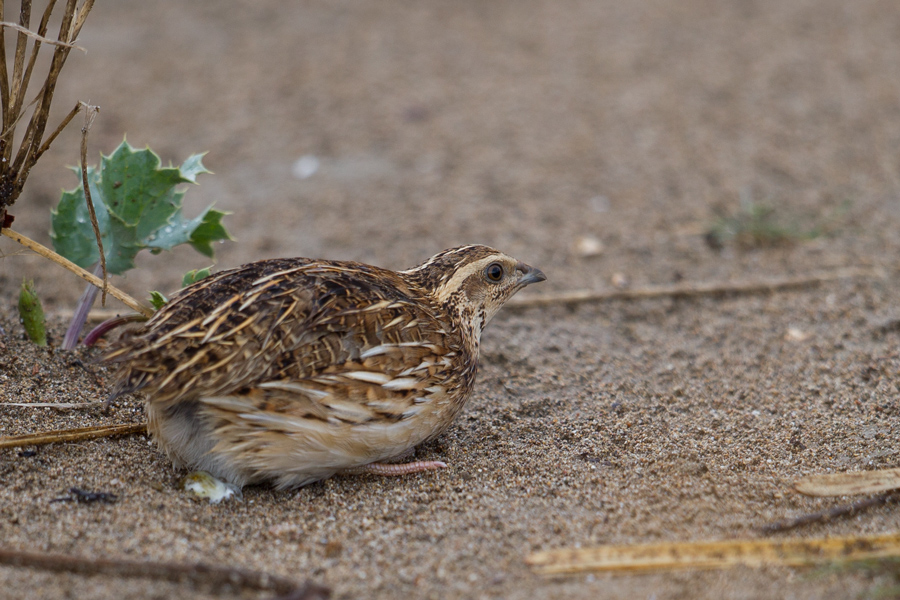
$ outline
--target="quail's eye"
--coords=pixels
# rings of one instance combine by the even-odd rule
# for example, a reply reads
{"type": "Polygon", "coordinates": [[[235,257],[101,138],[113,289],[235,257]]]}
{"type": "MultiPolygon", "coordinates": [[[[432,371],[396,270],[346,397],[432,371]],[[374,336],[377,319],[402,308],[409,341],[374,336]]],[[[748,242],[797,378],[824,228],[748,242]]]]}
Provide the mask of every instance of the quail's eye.
{"type": "Polygon", "coordinates": [[[494,282],[498,282],[502,279],[503,275],[503,267],[498,263],[492,263],[484,271],[485,275],[490,281],[494,282]]]}

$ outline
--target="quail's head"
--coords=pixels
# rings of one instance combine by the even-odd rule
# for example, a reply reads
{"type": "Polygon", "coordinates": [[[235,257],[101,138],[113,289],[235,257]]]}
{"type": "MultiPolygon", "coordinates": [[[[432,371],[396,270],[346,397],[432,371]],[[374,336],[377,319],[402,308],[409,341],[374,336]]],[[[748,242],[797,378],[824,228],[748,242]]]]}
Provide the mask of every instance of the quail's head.
{"type": "Polygon", "coordinates": [[[510,297],[529,284],[546,280],[546,276],[539,270],[492,248],[480,245],[471,245],[452,249],[439,253],[421,265],[402,273],[417,280],[421,286],[428,290],[437,303],[459,317],[462,324],[470,326],[473,333],[479,337],[485,326],[510,297]]]}

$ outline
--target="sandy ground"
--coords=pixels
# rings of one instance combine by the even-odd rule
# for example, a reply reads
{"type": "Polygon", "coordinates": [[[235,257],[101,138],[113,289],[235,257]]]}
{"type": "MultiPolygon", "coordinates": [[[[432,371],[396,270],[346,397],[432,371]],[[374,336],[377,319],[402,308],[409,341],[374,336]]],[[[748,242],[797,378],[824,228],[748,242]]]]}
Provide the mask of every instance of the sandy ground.
{"type": "MultiPolygon", "coordinates": [[[[210,174],[187,193],[188,214],[209,202],[232,213],[228,224],[238,241],[219,246],[219,269],[270,256],[312,256],[360,260],[394,268],[408,267],[446,247],[473,242],[488,243],[543,269],[551,279],[527,295],[573,290],[798,276],[845,266],[877,267],[884,276],[842,280],[788,292],[675,300],[667,298],[501,312],[485,334],[479,385],[465,412],[448,433],[416,454],[450,463],[446,471],[402,478],[340,477],[293,492],[248,487],[243,502],[212,506],[191,500],[176,487],[179,475],[143,436],[39,447],[33,456],[0,451],[0,538],[5,549],[239,566],[329,585],[337,598],[849,598],[875,595],[893,580],[883,572],[770,568],[638,576],[545,578],[532,574],[522,561],[530,551],[591,544],[757,537],[760,524],[847,502],[804,498],[790,489],[801,474],[897,466],[898,256],[900,248],[900,14],[893,0],[472,1],[98,2],[79,41],[89,52],[72,54],[54,105],[60,117],[79,99],[102,106],[90,142],[92,154],[111,151],[126,133],[133,146],[149,145],[174,164],[207,149],[210,174]],[[718,216],[737,213],[741,200],[769,203],[802,231],[833,219],[828,236],[779,246],[710,248],[701,235],[718,216]],[[73,486],[120,495],[116,504],[49,503],[73,486]],[[320,169],[304,180],[293,173],[296,160],[315,155],[320,169]],[[583,236],[599,240],[603,251],[587,258],[578,251],[583,236]]],[[[112,375],[101,367],[83,368],[97,353],[37,349],[25,342],[12,309],[21,277],[33,278],[52,318],[55,345],[82,286],[77,280],[3,239],[0,244],[0,401],[79,402],[104,398],[112,375]]],[[[71,576],[2,567],[0,597],[111,598],[228,597],[228,591],[145,580],[71,576]]],[[[78,162],[78,131],[63,134],[32,175],[14,213],[16,229],[48,244],[49,210],[77,179],[63,167],[78,162]]],[[[140,398],[130,398],[108,416],[93,410],[0,407],[0,435],[141,419],[140,398]]],[[[188,249],[160,258],[146,256],[120,285],[135,295],[177,289],[183,272],[209,263],[188,249]]],[[[797,533],[810,536],[882,533],[900,530],[900,510],[888,506],[797,533]]]]}

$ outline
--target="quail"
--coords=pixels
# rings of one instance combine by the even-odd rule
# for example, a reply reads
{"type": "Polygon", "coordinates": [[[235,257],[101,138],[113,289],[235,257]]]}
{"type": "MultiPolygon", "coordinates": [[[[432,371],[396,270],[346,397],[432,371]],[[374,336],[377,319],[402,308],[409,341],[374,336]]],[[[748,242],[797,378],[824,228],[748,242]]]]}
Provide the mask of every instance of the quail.
{"type": "Polygon", "coordinates": [[[446,467],[439,460],[388,464],[411,454],[415,447],[442,434],[463,408],[474,387],[481,331],[511,296],[527,285],[547,279],[541,271],[482,244],[444,250],[413,269],[397,272],[355,262],[292,258],[263,260],[214,274],[184,289],[140,328],[123,336],[105,358],[120,364],[110,399],[125,393],[144,391],[149,432],[176,465],[201,469],[236,486],[268,482],[280,488],[298,487],[342,473],[367,472],[390,476],[446,467]]]}

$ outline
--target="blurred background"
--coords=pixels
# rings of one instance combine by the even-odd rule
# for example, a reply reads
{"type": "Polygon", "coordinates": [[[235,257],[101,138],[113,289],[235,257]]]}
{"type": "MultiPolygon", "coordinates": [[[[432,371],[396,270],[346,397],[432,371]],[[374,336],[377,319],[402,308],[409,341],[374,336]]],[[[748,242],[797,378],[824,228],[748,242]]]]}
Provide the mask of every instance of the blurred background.
{"type": "MultiPolygon", "coordinates": [[[[538,578],[522,562],[529,551],[589,544],[757,537],[763,524],[847,501],[801,497],[791,486],[803,474],[897,466],[900,290],[900,7],[896,0],[304,0],[102,0],[96,4],[68,61],[55,96],[53,126],[80,100],[101,106],[88,143],[92,163],[127,139],[176,165],[199,151],[210,170],[185,196],[185,215],[193,217],[209,204],[232,213],[225,222],[237,241],[217,245],[217,269],[278,255],[352,259],[392,268],[409,268],[448,246],[487,243],[542,269],[550,280],[521,294],[797,277],[844,267],[876,267],[881,273],[771,294],[651,299],[503,311],[485,335],[477,391],[456,424],[418,456],[448,461],[452,468],[431,477],[334,479],[291,495],[261,487],[245,490],[246,502],[228,507],[197,506],[176,493],[176,472],[139,437],[55,446],[32,462],[7,450],[0,496],[0,536],[10,547],[238,565],[293,577],[319,577],[341,597],[802,598],[896,597],[896,562],[876,571],[752,569],[627,577],[538,578]],[[122,493],[122,503],[95,515],[42,501],[70,488],[76,475],[79,486],[122,493]]],[[[0,237],[0,400],[56,402],[104,399],[109,386],[56,350],[64,324],[84,286],[76,277],[0,237]],[[13,308],[24,276],[31,278],[53,318],[54,344],[40,353],[24,341],[13,308]]],[[[50,211],[79,180],[67,167],[79,163],[81,118],[77,118],[38,164],[13,210],[16,230],[49,245],[50,211]]],[[[188,247],[161,256],[138,255],[138,268],[112,281],[143,301],[151,290],[176,291],[185,272],[211,263],[188,247]]],[[[141,416],[138,398],[112,416],[26,407],[0,413],[4,435],[141,416]]],[[[900,512],[892,505],[801,530],[798,535],[858,535],[900,530],[900,512]]],[[[80,589],[53,575],[43,595],[20,569],[20,596],[71,597],[80,589]]],[[[133,597],[123,583],[81,594],[93,598],[133,597]]],[[[178,596],[148,587],[155,598],[178,596]]]]}
{"type": "MultiPolygon", "coordinates": [[[[217,246],[217,269],[271,256],[304,256],[362,260],[393,268],[410,267],[445,247],[474,242],[492,245],[548,272],[550,283],[536,293],[567,289],[732,279],[874,262],[897,250],[900,178],[900,11],[892,0],[705,0],[624,2],[576,0],[497,2],[465,1],[205,1],[179,2],[126,0],[98,3],[78,40],[88,53],[72,52],[54,100],[54,124],[80,99],[102,107],[89,139],[90,163],[126,139],[136,147],[149,146],[176,166],[194,152],[208,152],[204,163],[213,171],[186,195],[185,213],[192,217],[209,203],[233,213],[225,222],[237,241],[217,246]]],[[[49,245],[49,211],[78,180],[65,166],[78,164],[80,117],[43,157],[13,211],[16,229],[49,245]]],[[[34,276],[49,306],[71,305],[82,285],[5,239],[0,240],[0,287],[17,286],[23,274],[34,276]]],[[[188,248],[161,260],[145,255],[120,285],[142,299],[149,289],[175,290],[184,272],[210,263],[188,248]]]]}

